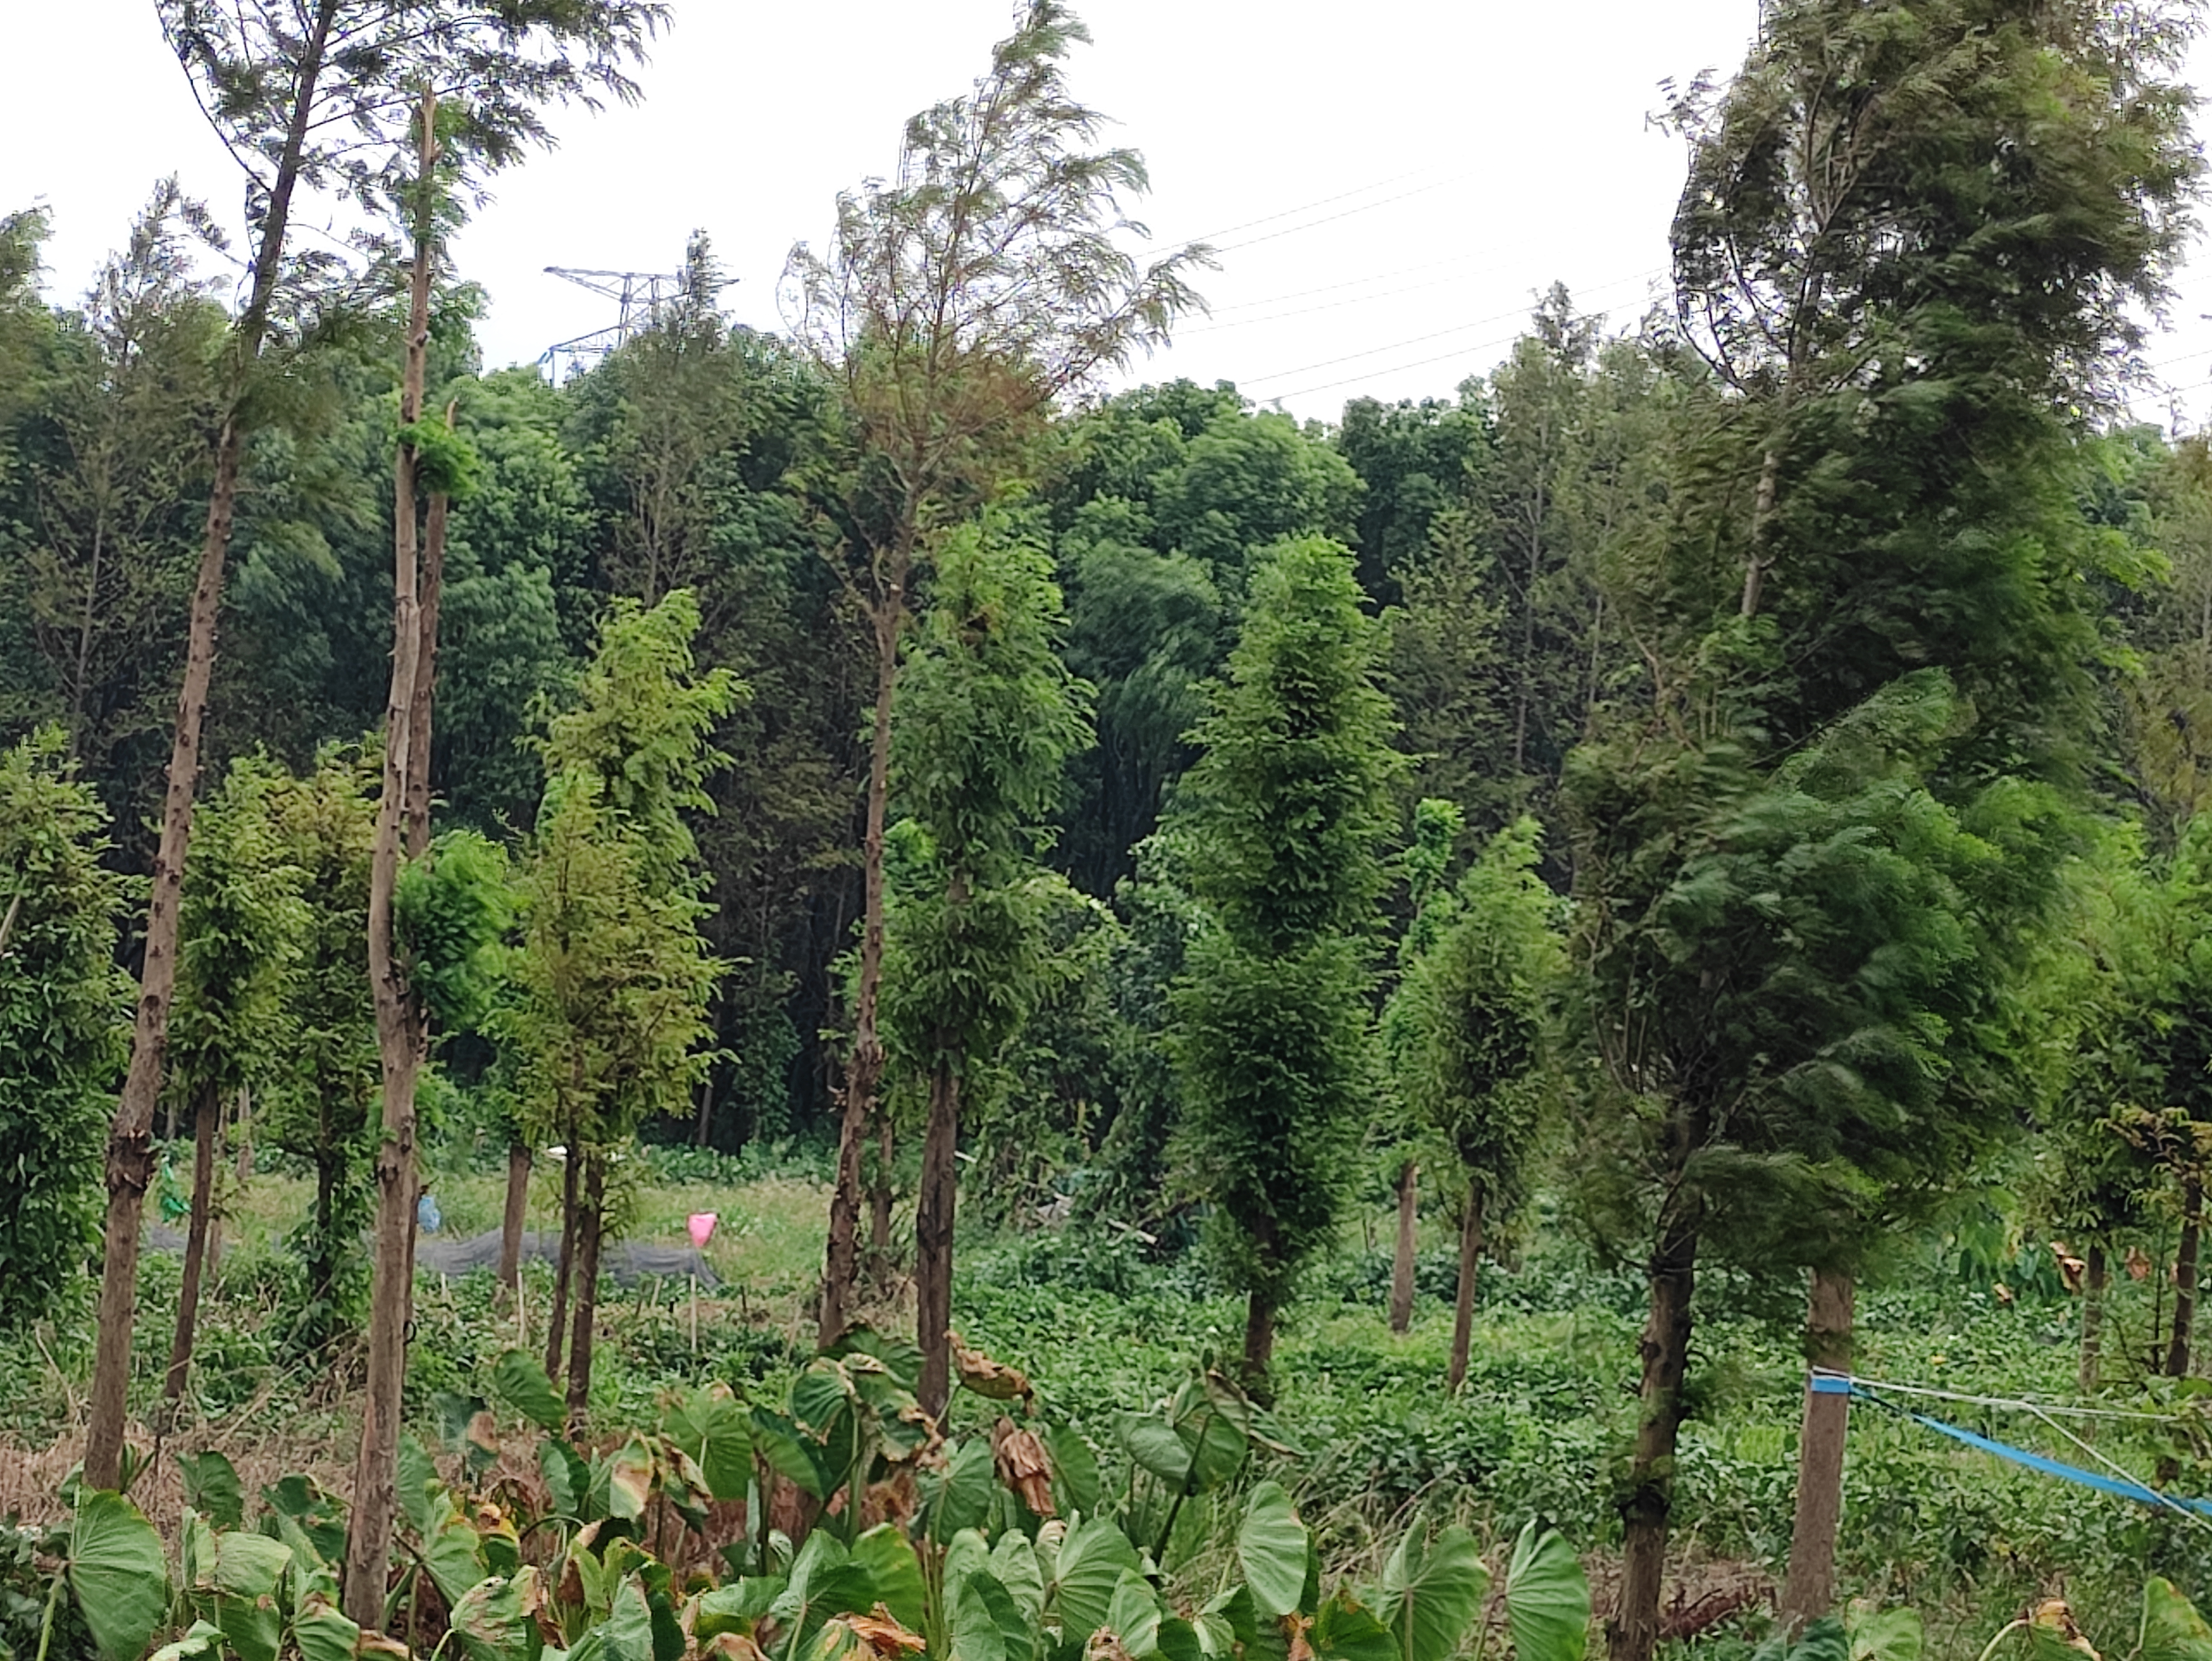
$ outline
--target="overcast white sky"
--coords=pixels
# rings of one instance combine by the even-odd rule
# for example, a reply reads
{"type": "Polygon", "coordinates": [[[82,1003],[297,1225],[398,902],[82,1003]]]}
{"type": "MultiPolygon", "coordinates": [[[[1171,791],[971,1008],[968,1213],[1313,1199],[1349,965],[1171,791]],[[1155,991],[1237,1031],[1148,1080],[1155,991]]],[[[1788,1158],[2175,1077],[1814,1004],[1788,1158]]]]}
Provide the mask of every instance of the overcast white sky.
{"type": "MultiPolygon", "coordinates": [[[[1119,122],[1116,137],[1146,153],[1155,187],[1143,213],[1163,243],[1203,236],[1222,246],[1223,267],[1200,285],[1214,308],[1140,375],[1232,379],[1251,397],[1332,419],[1349,396],[1438,396],[1498,361],[1541,287],[1563,279],[1586,308],[1628,322],[1656,291],[1682,161],[1678,143],[1646,125],[1663,80],[1736,64],[1753,27],[1754,0],[1368,0],[1359,6],[1252,0],[1076,0],[1097,40],[1073,65],[1076,93],[1119,122]]],[[[838,5],[674,0],[674,26],[644,75],[641,107],[559,118],[560,148],[509,173],[459,244],[459,262],[493,297],[483,336],[490,363],[533,360],[550,344],[612,321],[609,304],[544,273],[546,265],[672,271],[692,228],[706,228],[736,285],[726,300],[739,321],[775,328],[775,282],[792,241],[825,234],[835,192],[890,165],[904,116],[969,84],[1011,21],[1010,0],[845,0],[838,5]]],[[[240,218],[240,174],[205,128],[146,0],[0,0],[0,47],[11,73],[0,110],[0,210],[43,200],[54,212],[48,284],[58,299],[80,293],[157,175],[173,170],[228,223],[240,218]]],[[[2174,333],[2148,355],[2200,413],[2212,356],[2212,252],[2185,279],[2174,333]]],[[[2199,85],[2212,80],[2212,49],[2198,52],[2199,85]]]]}

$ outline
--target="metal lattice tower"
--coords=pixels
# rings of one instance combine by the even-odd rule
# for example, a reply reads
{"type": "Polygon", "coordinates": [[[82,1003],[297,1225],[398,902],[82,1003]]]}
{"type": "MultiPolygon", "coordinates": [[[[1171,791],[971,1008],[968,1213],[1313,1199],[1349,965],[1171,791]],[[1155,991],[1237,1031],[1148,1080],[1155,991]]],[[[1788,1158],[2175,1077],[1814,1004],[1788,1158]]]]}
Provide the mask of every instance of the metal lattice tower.
{"type": "Polygon", "coordinates": [[[611,326],[550,346],[538,361],[539,368],[556,385],[627,343],[635,334],[659,322],[664,312],[676,305],[686,293],[687,278],[682,274],[582,270],[550,266],[544,271],[617,303],[618,320],[611,326]]]}

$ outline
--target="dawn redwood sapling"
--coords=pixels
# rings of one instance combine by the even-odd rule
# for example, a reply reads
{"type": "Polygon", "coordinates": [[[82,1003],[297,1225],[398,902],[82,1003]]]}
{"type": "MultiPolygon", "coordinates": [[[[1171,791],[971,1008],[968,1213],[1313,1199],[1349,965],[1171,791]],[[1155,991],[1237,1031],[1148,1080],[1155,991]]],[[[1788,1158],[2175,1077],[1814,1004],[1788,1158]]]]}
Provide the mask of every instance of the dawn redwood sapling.
{"type": "Polygon", "coordinates": [[[1267,1390],[1277,1318],[1305,1261],[1334,1235],[1363,1107],[1379,1080],[1370,1011],[1394,754],[1389,702],[1377,684],[1381,626],[1364,612],[1350,554],[1338,544],[1312,537],[1267,550],[1254,573],[1241,636],[1194,737],[1202,753],[1180,788],[1176,826],[1188,833],[1187,883],[1204,916],[1171,994],[1169,1042],[1184,1089],[1178,1163],[1190,1188],[1213,1204],[1211,1239],[1231,1282],[1249,1302],[1242,1367],[1248,1389],[1267,1390]]]}
{"type": "Polygon", "coordinates": [[[1126,201],[1148,188],[1141,157],[1128,149],[1093,149],[1105,119],[1068,95],[1064,61],[1088,33],[1060,0],[1029,0],[970,94],[935,105],[908,120],[892,174],[839,196],[834,239],[823,252],[795,246],[785,268],[781,298],[793,340],[837,389],[847,455],[813,484],[840,545],[840,575],[868,622],[876,669],[862,860],[863,902],[836,1179],[818,1326],[823,1348],[846,1331],[858,1270],[865,1145],[876,1115],[885,1054],[880,1028],[885,906],[884,868],[894,705],[905,637],[915,616],[929,538],[991,503],[1031,465],[1031,453],[1055,399],[1164,341],[1176,319],[1197,303],[1187,278],[1207,252],[1190,246],[1142,266],[1121,244],[1126,201]]]}

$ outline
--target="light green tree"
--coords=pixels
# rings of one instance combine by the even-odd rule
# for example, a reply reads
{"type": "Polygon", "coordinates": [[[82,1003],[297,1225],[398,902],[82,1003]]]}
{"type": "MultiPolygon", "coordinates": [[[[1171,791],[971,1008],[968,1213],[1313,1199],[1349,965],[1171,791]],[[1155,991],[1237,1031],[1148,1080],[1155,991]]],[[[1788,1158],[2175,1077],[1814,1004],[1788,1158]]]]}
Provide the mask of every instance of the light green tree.
{"type": "Polygon", "coordinates": [[[698,934],[705,907],[687,813],[708,806],[701,785],[718,760],[706,737],[743,691],[726,670],[696,673],[690,650],[699,617],[688,591],[678,589],[649,611],[628,599],[610,609],[575,710],[554,717],[544,748],[550,777],[539,824],[518,885],[523,943],[511,969],[514,995],[495,1019],[512,1054],[517,1095],[538,1140],[563,1145],[562,1243],[547,1342],[548,1373],[557,1374],[566,1348],[568,1412],[580,1421],[588,1404],[598,1278],[605,1230],[608,1167],[652,1114],[683,1111],[709,1059],[707,1007],[722,969],[698,934]]]}
{"type": "Polygon", "coordinates": [[[1333,1234],[1364,1105],[1378,1080],[1369,1011],[1377,899],[1387,877],[1380,854],[1393,762],[1389,701],[1376,684],[1381,629],[1364,613],[1350,557],[1340,545],[1313,538],[1271,549],[1255,569],[1242,635],[1194,737],[1202,755],[1185,779],[1179,812],[1188,830],[1188,882],[1206,916],[1172,994],[1170,1041],[1184,1089],[1180,1164],[1187,1183],[1215,1207],[1212,1236],[1224,1270],[1249,1301],[1243,1368],[1255,1387],[1266,1388],[1278,1317],[1304,1262],[1333,1234]]]}
{"type": "Polygon", "coordinates": [[[1554,996],[1562,954],[1553,924],[1558,903],[1534,873],[1541,832],[1534,818],[1524,818],[1493,837],[1443,904],[1424,910],[1430,940],[1413,953],[1384,1021],[1400,1088],[1413,1121],[1445,1153],[1462,1185],[1458,1280],[1449,1381],[1455,1392],[1464,1382],[1486,1224],[1518,1196],[1539,1127],[1547,1007],[1554,996]]]}

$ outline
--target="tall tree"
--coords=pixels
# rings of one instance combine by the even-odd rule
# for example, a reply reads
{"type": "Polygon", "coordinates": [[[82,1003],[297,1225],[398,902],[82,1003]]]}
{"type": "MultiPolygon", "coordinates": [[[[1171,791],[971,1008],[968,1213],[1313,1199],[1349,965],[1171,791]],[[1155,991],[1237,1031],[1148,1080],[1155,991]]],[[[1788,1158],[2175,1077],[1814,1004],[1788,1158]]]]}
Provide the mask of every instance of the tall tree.
{"type": "Polygon", "coordinates": [[[1387,1021],[1402,1090],[1417,1123],[1449,1153],[1461,1183],[1462,1236],[1449,1383],[1455,1392],[1464,1384],[1485,1226],[1516,1197],[1537,1130],[1544,1031],[1561,954],[1552,922],[1558,904],[1534,873],[1540,837],[1535,820],[1525,817],[1492,839],[1436,920],[1434,941],[1413,957],[1387,1021]]]}
{"type": "Polygon", "coordinates": [[[463,102],[470,118],[449,139],[465,178],[481,179],[551,138],[542,115],[547,105],[638,95],[629,73],[666,14],[657,0],[248,0],[234,5],[160,0],[161,23],[203,111],[245,176],[251,263],[225,351],[204,540],[194,585],[149,913],[131,1056],[111,1138],[106,1178],[109,1194],[96,1365],[86,1451],[86,1479],[94,1488],[114,1488],[119,1473],[143,1202],[151,1171],[150,1137],[174,982],[178,916],[223,582],[246,440],[270,405],[264,356],[271,338],[290,345],[314,326],[318,289],[335,274],[328,254],[298,255],[288,235],[299,189],[346,194],[375,208],[387,159],[400,153],[421,88],[463,102]]]}
{"type": "Polygon", "coordinates": [[[957,1146],[963,1098],[1016,1035],[1051,983],[1054,964],[1044,923],[1055,884],[1036,864],[1060,796],[1066,761],[1088,735],[1083,695],[1055,651],[1063,613],[1048,556],[1034,540],[988,520],[951,532],[934,553],[932,605],[904,672],[906,690],[893,730],[893,796],[924,838],[927,889],[899,897],[887,946],[884,1016],[893,1050],[927,1078],[927,1109],[915,1224],[917,1340],[923,1359],[917,1397],[925,1411],[941,1416],[950,1396],[951,1301],[957,1146]]]}
{"type": "Polygon", "coordinates": [[[2100,553],[2069,492],[2072,413],[2096,399],[2112,350],[2138,338],[2127,307],[2161,294],[2197,166],[2172,71],[2184,33],[2176,15],[2119,18],[2090,3],[2022,8],[1992,0],[1777,0],[1742,70],[1721,94],[1697,87],[1678,107],[1692,161],[1674,233],[1680,329],[1711,371],[1683,419],[1668,531],[1616,563],[1607,605],[1643,648],[1651,680],[1570,769],[1589,1031],[1615,1092],[1612,1125],[1640,1203],[1650,1291],[1638,1438],[1624,1497],[1626,1578],[1611,1639],[1616,1661],[1650,1661],[1657,1621],[1693,1287],[1701,1250],[1847,1275],[1887,1204],[1951,1178],[1971,1150],[2004,1065],[2006,973],[2057,883],[2096,639],[2080,604],[2100,553]]]}
{"type": "Polygon", "coordinates": [[[1184,1087],[1182,1162],[1187,1182],[1214,1205],[1213,1240],[1227,1274],[1249,1300],[1243,1369],[1254,1388],[1267,1389],[1277,1319],[1304,1261],[1333,1234],[1349,1162],[1343,1156],[1376,1076],[1368,1005],[1391,756],[1389,701],[1376,685],[1380,627],[1364,614],[1350,555],[1339,545],[1312,538],[1270,550],[1255,573],[1241,636],[1195,736],[1202,755],[1183,782],[1190,887],[1206,915],[1172,995],[1171,1043],[1184,1087]]]}
{"type": "Polygon", "coordinates": [[[195,841],[199,851],[183,891],[178,982],[169,1037],[169,1087],[188,1104],[194,1140],[191,1196],[182,1278],[163,1397],[172,1409],[184,1396],[193,1349],[202,1280],[207,1268],[220,1125],[238,1092],[263,1084],[276,1059],[289,1051],[285,1040],[286,984],[299,965],[312,922],[300,892],[306,874],[293,861],[274,807],[285,780],[265,761],[234,763],[220,789],[196,806],[195,841]]]}
{"type": "Polygon", "coordinates": [[[34,537],[18,570],[23,604],[73,746],[123,822],[133,823],[152,806],[146,782],[160,768],[150,745],[167,727],[161,704],[181,650],[192,562],[191,537],[207,481],[207,434],[216,399],[216,356],[226,319],[193,272],[186,228],[198,212],[171,179],[161,183],[134,224],[127,246],[107,261],[72,326],[59,338],[55,367],[40,401],[53,436],[49,453],[33,460],[29,494],[34,537]]]}
{"type": "Polygon", "coordinates": [[[98,1210],[96,1154],[102,1097],[112,1089],[120,1062],[128,990],[112,960],[128,885],[109,869],[106,814],[88,787],[74,776],[62,730],[50,727],[0,753],[0,1329],[16,1330],[51,1313],[93,1247],[98,1210]]]}
{"type": "Polygon", "coordinates": [[[702,783],[720,762],[706,735],[743,692],[726,669],[696,673],[691,645],[699,615],[689,591],[678,589],[651,611],[622,599],[609,612],[576,709],[555,717],[544,746],[550,777],[530,862],[520,884],[525,940],[514,972],[518,997],[500,1018],[526,1116],[546,1140],[564,1141],[562,1244],[548,1335],[549,1372],[557,1372],[566,1348],[569,1412],[580,1421],[587,1405],[607,1162],[653,1113],[682,1112],[706,1065],[706,1005],[723,968],[704,950],[696,842],[685,815],[710,807],[702,783]]]}
{"type": "Polygon", "coordinates": [[[1021,469],[1040,421],[1055,398],[1164,339],[1175,319],[1194,302],[1186,277],[1205,251],[1192,247],[1142,267],[1114,239],[1127,226],[1122,203],[1147,188],[1142,159],[1127,149],[1093,149],[1103,119],[1068,95],[1063,62],[1088,33],[1060,0],[1030,0],[971,95],[941,102],[909,120],[891,177],[839,197],[836,238],[824,255],[799,245],[786,265],[784,295],[793,336],[838,388],[852,459],[829,490],[853,596],[866,613],[874,646],[875,684],[863,844],[861,940],[819,1327],[825,1346],[846,1329],[856,1273],[863,1159],[885,1057],[879,1025],[884,929],[884,859],[893,710],[902,642],[915,611],[916,569],[933,535],[991,501],[1021,469]]]}

